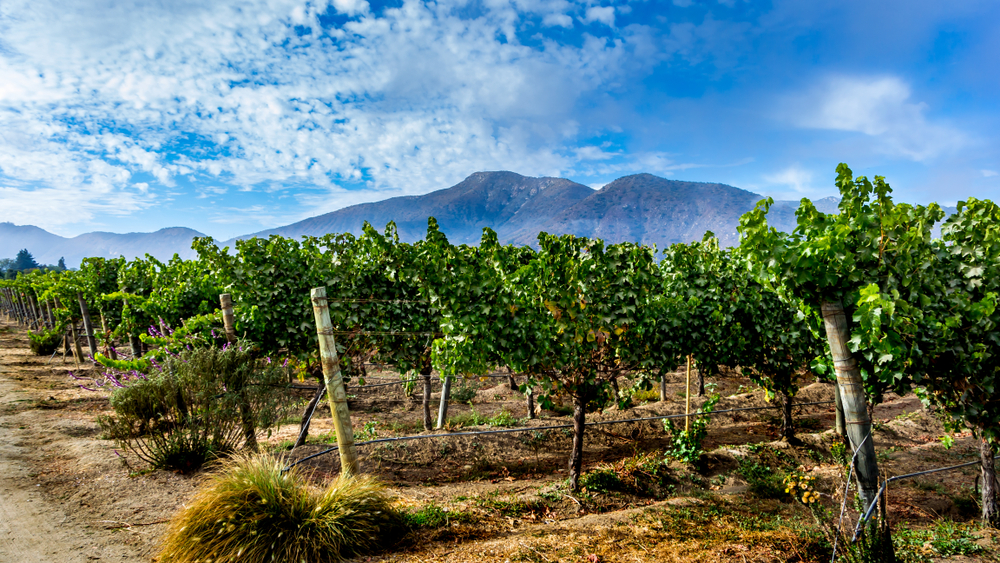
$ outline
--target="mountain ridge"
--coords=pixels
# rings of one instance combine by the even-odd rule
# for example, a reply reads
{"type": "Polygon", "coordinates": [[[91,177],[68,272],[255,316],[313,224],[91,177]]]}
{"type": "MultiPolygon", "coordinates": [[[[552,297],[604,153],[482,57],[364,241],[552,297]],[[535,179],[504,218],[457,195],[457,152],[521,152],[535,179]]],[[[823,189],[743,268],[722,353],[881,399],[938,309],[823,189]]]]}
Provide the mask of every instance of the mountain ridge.
{"type": "MultiPolygon", "coordinates": [[[[294,238],[344,232],[359,234],[366,220],[379,230],[393,220],[401,240],[411,242],[425,237],[428,216],[433,216],[453,244],[478,244],[484,227],[493,229],[502,243],[534,245],[539,231],[601,238],[609,242],[632,241],[664,248],[672,243],[700,240],[709,229],[718,236],[723,247],[738,244],[736,229],[740,216],[754,206],[764,196],[721,183],[670,180],[643,172],[618,178],[597,190],[564,178],[530,177],[507,171],[485,171],[473,173],[456,185],[421,195],[396,197],[376,202],[353,205],[296,222],[219,242],[220,246],[233,246],[236,240],[273,234],[294,238]]],[[[37,227],[0,223],[0,257],[13,256],[22,248],[27,248],[39,263],[56,263],[61,256],[73,268],[86,256],[123,257],[132,258],[148,253],[164,261],[177,253],[183,258],[195,257],[190,241],[203,233],[184,227],[171,227],[151,233],[130,233],[90,232],[66,239],[37,227]]],[[[772,226],[789,232],[795,226],[796,201],[776,201],[767,219],[772,226]]],[[[813,201],[821,212],[837,212],[838,197],[828,197],[813,201]]]]}

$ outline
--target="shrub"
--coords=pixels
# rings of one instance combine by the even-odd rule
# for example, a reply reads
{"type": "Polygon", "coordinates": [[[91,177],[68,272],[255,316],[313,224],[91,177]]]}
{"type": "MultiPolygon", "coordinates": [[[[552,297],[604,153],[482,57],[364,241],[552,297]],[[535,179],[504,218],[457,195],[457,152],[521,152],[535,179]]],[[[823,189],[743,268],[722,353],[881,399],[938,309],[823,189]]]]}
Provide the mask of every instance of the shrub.
{"type": "Polygon", "coordinates": [[[340,476],[323,490],[309,485],[303,475],[294,469],[282,474],[282,462],[275,457],[238,455],[222,464],[222,468],[182,511],[171,520],[160,554],[161,563],[200,561],[253,563],[275,561],[323,563],[340,561],[351,556],[367,553],[390,544],[399,537],[400,518],[380,483],[368,478],[340,476]]]}
{"type": "Polygon", "coordinates": [[[224,348],[201,348],[183,352],[175,357],[168,357],[164,364],[156,364],[148,376],[134,371],[128,378],[107,375],[113,384],[110,399],[114,414],[97,419],[106,438],[112,439],[154,467],[189,471],[199,467],[212,458],[232,452],[246,445],[254,446],[258,430],[268,430],[282,421],[292,398],[286,391],[287,375],[285,369],[277,364],[253,358],[247,347],[229,346],[224,348]]]}
{"type": "Polygon", "coordinates": [[[64,327],[59,327],[49,330],[43,330],[36,332],[29,332],[30,348],[35,355],[45,356],[53,354],[63,340],[64,331],[64,327]]]}

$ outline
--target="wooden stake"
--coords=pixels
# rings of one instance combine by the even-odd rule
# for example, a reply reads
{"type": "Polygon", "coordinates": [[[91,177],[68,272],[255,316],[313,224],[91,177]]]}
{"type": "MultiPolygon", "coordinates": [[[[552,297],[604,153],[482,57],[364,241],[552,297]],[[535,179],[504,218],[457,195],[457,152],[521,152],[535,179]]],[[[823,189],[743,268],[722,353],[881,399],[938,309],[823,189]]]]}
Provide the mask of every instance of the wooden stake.
{"type": "Polygon", "coordinates": [[[220,301],[223,319],[227,340],[231,343],[235,343],[237,339],[234,325],[235,319],[232,302],[231,294],[225,293],[220,295],[220,301]]]}
{"type": "Polygon", "coordinates": [[[311,289],[311,298],[316,322],[323,373],[331,408],[343,473],[347,475],[360,475],[360,468],[354,443],[354,437],[340,365],[335,343],[332,323],[330,318],[325,287],[311,289]]]}
{"type": "MultiPolygon", "coordinates": [[[[251,409],[244,392],[244,387],[241,382],[233,387],[233,392],[239,394],[239,405],[241,413],[241,418],[246,446],[250,451],[257,451],[256,431],[251,409]]],[[[227,339],[231,345],[237,344],[237,338],[234,327],[234,315],[232,307],[231,294],[220,294],[220,302],[227,339]]],[[[161,322],[161,331],[165,336],[165,328],[161,322]]]]}
{"type": "Polygon", "coordinates": [[[690,397],[691,376],[691,356],[690,353],[687,357],[686,372],[686,389],[685,393],[686,397],[685,412],[685,431],[689,433],[690,427],[690,402],[691,396],[690,397]]]}
{"type": "Polygon", "coordinates": [[[453,378],[449,376],[446,376],[443,382],[440,401],[439,410],[436,428],[443,428],[447,420],[448,403],[450,396],[450,390],[453,378]]]}
{"type": "Polygon", "coordinates": [[[83,321],[84,330],[91,356],[95,358],[98,351],[88,306],[81,292],[77,292],[77,297],[79,304],[83,321]]]}

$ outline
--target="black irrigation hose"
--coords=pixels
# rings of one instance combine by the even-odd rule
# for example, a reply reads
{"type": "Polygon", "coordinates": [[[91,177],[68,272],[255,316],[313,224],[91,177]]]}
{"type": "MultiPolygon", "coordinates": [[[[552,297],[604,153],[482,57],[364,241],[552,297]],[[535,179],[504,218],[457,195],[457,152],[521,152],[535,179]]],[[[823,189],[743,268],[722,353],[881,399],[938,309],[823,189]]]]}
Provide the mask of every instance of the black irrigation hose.
{"type": "MultiPolygon", "coordinates": [[[[404,383],[420,381],[424,379],[423,377],[414,379],[396,381],[387,383],[359,386],[355,386],[350,389],[360,389],[398,385],[404,383]]],[[[311,419],[318,405],[322,398],[322,395],[316,402],[310,412],[303,427],[308,427],[311,422],[311,419]]],[[[318,390],[320,386],[306,387],[298,386],[300,387],[290,387],[293,389],[305,389],[318,390]]],[[[508,377],[505,375],[493,375],[489,374],[482,377],[508,377]]],[[[225,394],[221,394],[217,398],[221,397],[225,394]]]]}
{"type": "MultiPolygon", "coordinates": [[[[935,473],[949,471],[982,463],[982,459],[961,464],[933,469],[907,474],[891,477],[885,480],[874,498],[879,499],[883,495],[888,484],[892,482],[909,478],[935,473]]],[[[852,541],[856,542],[858,538],[862,524],[870,519],[878,503],[876,499],[869,507],[862,517],[858,521],[852,541]]],[[[993,457],[994,461],[1000,459],[1000,455],[993,457]]]]}
{"type": "MultiPolygon", "coordinates": [[[[398,437],[384,438],[355,443],[355,446],[367,445],[380,443],[451,437],[499,434],[572,428],[573,424],[556,425],[496,430],[424,435],[415,435],[398,437]]],[[[781,405],[762,407],[751,407],[714,411],[706,413],[701,412],[697,413],[669,415],[631,419],[601,421],[585,423],[585,426],[595,426],[668,419],[705,416],[735,412],[781,408],[781,405]]],[[[329,453],[338,450],[339,446],[334,446],[326,450],[305,457],[293,463],[282,470],[283,473],[306,461],[329,453]]],[[[794,407],[834,403],[834,401],[819,401],[815,402],[793,404],[794,407]]]]}

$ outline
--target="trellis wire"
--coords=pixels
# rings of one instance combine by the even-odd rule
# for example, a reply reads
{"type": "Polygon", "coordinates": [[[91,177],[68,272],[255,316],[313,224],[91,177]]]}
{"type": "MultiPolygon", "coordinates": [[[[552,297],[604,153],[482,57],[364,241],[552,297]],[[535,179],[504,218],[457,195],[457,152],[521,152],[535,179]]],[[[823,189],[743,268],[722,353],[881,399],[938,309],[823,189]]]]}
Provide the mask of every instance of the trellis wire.
{"type": "MultiPolygon", "coordinates": [[[[454,437],[514,433],[572,428],[574,424],[562,424],[536,427],[527,427],[486,431],[463,432],[382,438],[355,443],[355,446],[392,442],[454,437]]],[[[706,416],[735,412],[772,409],[782,407],[779,405],[762,407],[748,407],[715,411],[686,414],[667,415],[629,419],[600,421],[585,423],[585,426],[596,426],[679,418],[706,416]]],[[[308,460],[325,455],[337,450],[337,445],[322,451],[305,457],[291,464],[282,470],[283,473],[308,460]]],[[[799,403],[792,406],[797,407],[832,403],[835,401],[817,401],[819,402],[799,403]]]]}

